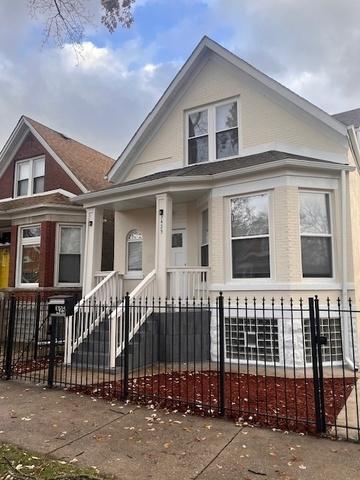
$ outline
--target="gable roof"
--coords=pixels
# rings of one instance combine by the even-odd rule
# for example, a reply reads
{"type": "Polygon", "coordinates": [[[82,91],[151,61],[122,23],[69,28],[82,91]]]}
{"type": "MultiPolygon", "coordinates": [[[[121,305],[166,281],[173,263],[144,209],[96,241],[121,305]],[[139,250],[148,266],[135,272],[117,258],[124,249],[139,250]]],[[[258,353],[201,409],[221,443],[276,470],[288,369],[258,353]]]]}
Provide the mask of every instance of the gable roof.
{"type": "Polygon", "coordinates": [[[264,85],[321,122],[326,125],[334,131],[344,136],[347,134],[346,129],[338,120],[281,84],[267,75],[263,73],[222,46],[208,37],[204,36],[173,80],[153,109],[145,119],[108,173],[108,180],[115,182],[121,180],[121,175],[122,171],[125,167],[143,146],[154,130],[162,113],[167,110],[175,99],[177,94],[186,83],[191,80],[194,72],[199,64],[211,53],[218,55],[264,85]]]}
{"type": "Polygon", "coordinates": [[[0,175],[10,162],[19,145],[29,131],[35,136],[49,153],[60,165],[69,176],[79,187],[84,192],[106,187],[109,183],[104,177],[113,164],[114,160],[98,151],[79,142],[26,116],[22,116],[9,139],[0,154],[0,175]]]}
{"type": "Polygon", "coordinates": [[[360,128],[360,108],[356,108],[348,111],[338,113],[333,115],[334,119],[335,118],[342,123],[347,126],[351,126],[352,125],[356,128],[360,128]]]}

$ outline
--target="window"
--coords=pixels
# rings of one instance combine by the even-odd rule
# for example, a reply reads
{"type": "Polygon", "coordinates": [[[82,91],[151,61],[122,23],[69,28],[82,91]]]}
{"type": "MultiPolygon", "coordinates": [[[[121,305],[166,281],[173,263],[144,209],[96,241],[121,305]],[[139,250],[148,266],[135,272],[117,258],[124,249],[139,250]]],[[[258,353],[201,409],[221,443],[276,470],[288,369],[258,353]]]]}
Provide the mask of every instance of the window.
{"type": "Polygon", "coordinates": [[[128,234],[127,241],[127,272],[142,272],[142,244],[143,240],[142,235],[139,231],[133,230],[128,234]]]}
{"type": "Polygon", "coordinates": [[[191,164],[199,163],[208,161],[208,112],[209,111],[205,110],[194,112],[189,114],[188,119],[188,153],[189,157],[188,159],[188,163],[191,164]]]}
{"type": "Polygon", "coordinates": [[[239,197],[231,200],[231,233],[232,255],[232,272],[233,278],[266,278],[270,277],[269,229],[268,220],[268,194],[261,194],[259,195],[239,197]]]}
{"type": "Polygon", "coordinates": [[[226,352],[226,358],[233,360],[237,360],[271,362],[279,362],[279,345],[278,320],[273,318],[243,318],[233,317],[231,318],[225,318],[225,330],[226,352]]]}
{"type": "Polygon", "coordinates": [[[39,280],[40,260],[40,240],[41,238],[40,225],[20,227],[19,244],[18,279],[17,284],[29,286],[38,285],[39,280]]]}
{"type": "Polygon", "coordinates": [[[58,284],[77,285],[81,284],[81,270],[83,226],[65,225],[60,225],[58,232],[58,263],[57,280],[58,284]]]}
{"type": "MultiPolygon", "coordinates": [[[[320,335],[326,337],[327,341],[326,345],[322,345],[322,355],[323,361],[328,363],[337,362],[341,362],[343,359],[342,345],[341,322],[340,318],[320,318],[320,335]]],[[[305,359],[306,363],[312,363],[312,350],[311,339],[310,320],[307,318],[304,319],[304,327],[305,359]]]]}
{"type": "Polygon", "coordinates": [[[300,192],[300,221],[301,241],[302,265],[303,277],[333,277],[332,258],[332,246],[329,193],[305,192],[300,192]]]}
{"type": "Polygon", "coordinates": [[[44,192],[45,158],[35,158],[24,161],[19,162],[16,164],[15,183],[15,192],[17,197],[25,196],[29,196],[35,194],[44,192]]]}
{"type": "Polygon", "coordinates": [[[209,256],[208,235],[208,209],[207,209],[202,212],[201,219],[202,230],[201,235],[201,266],[208,266],[209,264],[209,256]]]}
{"type": "Polygon", "coordinates": [[[238,110],[238,100],[234,100],[214,105],[187,113],[187,133],[188,165],[233,157],[239,155],[239,133],[238,110]]]}
{"type": "Polygon", "coordinates": [[[220,159],[233,156],[238,155],[238,124],[237,103],[236,101],[216,107],[216,159],[220,159]]]}

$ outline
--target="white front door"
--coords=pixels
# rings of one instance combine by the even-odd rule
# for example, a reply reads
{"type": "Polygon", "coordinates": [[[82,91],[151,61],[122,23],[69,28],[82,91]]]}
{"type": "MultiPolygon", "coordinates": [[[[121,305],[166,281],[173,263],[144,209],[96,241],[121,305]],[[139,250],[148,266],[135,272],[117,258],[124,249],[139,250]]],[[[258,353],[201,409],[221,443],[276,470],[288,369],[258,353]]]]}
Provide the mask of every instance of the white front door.
{"type": "Polygon", "coordinates": [[[175,229],[172,231],[171,246],[171,266],[182,267],[186,266],[187,262],[186,241],[186,229],[175,229]]]}

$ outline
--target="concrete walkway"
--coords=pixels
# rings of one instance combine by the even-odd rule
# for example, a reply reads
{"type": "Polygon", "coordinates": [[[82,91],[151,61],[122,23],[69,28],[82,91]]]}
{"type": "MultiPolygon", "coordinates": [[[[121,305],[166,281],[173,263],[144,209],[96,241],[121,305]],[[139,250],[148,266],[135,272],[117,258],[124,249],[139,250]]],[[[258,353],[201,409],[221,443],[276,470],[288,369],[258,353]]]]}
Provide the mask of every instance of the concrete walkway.
{"type": "Polygon", "coordinates": [[[35,386],[22,383],[0,381],[0,441],[13,443],[21,447],[69,461],[76,458],[79,464],[96,467],[104,474],[113,475],[120,479],[193,480],[225,479],[230,480],[277,479],[285,480],[306,479],[346,480],[359,479],[360,463],[360,444],[327,440],[257,428],[239,427],[229,420],[203,418],[130,405],[111,403],[57,390],[48,390],[35,386]]]}

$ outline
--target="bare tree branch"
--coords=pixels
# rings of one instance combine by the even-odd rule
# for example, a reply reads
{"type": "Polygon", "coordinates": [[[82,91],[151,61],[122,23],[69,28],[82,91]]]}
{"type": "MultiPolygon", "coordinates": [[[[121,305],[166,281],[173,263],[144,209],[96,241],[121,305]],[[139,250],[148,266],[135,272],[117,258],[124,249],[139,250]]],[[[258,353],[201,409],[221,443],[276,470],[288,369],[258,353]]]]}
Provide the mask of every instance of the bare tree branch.
{"type": "MultiPolygon", "coordinates": [[[[33,16],[42,18],[44,25],[44,44],[53,39],[57,46],[62,47],[66,44],[71,44],[77,52],[81,49],[81,45],[83,41],[86,27],[94,23],[93,19],[90,14],[88,0],[28,0],[30,12],[33,16]]],[[[98,0],[102,8],[103,12],[101,19],[101,23],[112,33],[120,26],[127,28],[131,26],[134,20],[132,9],[135,0],[98,0]]]]}

